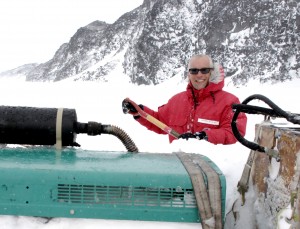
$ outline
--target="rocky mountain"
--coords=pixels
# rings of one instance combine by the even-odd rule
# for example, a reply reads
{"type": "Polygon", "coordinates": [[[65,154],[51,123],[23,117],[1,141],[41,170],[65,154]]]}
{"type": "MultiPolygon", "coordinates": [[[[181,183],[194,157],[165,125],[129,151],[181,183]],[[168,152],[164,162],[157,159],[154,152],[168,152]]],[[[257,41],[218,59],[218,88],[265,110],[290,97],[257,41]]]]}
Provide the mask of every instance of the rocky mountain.
{"type": "Polygon", "coordinates": [[[158,84],[180,73],[185,78],[185,67],[190,56],[196,53],[206,53],[211,55],[215,61],[220,62],[225,68],[227,77],[231,77],[234,84],[245,84],[250,78],[256,78],[263,82],[268,81],[283,81],[300,76],[300,0],[160,0],[144,0],[143,4],[134,10],[123,15],[113,24],[97,21],[79,29],[70,40],[59,48],[52,59],[35,67],[31,71],[26,73],[26,81],[57,81],[69,78],[73,80],[94,81],[109,81],[110,72],[121,68],[134,84],[158,84]]]}

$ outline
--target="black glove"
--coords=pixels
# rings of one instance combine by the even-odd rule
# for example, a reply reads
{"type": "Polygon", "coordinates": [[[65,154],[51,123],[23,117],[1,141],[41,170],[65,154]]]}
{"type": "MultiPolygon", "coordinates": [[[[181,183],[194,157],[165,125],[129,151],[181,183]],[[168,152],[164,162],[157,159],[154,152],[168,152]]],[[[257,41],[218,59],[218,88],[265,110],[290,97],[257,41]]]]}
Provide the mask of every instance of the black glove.
{"type": "Polygon", "coordinates": [[[205,132],[203,131],[199,132],[196,132],[193,134],[189,132],[185,133],[180,135],[179,138],[180,140],[180,138],[188,140],[190,138],[195,138],[199,140],[206,139],[207,139],[207,136],[205,132]]]}
{"type": "Polygon", "coordinates": [[[135,107],[129,102],[124,99],[122,102],[122,105],[123,113],[126,114],[128,113],[133,115],[138,113],[135,107]]]}
{"type": "MultiPolygon", "coordinates": [[[[140,116],[136,109],[130,102],[126,101],[126,100],[125,98],[122,102],[122,105],[123,113],[126,114],[128,113],[134,116],[135,119],[138,119],[140,116]]],[[[144,108],[145,107],[141,104],[137,105],[143,110],[144,108]]]]}

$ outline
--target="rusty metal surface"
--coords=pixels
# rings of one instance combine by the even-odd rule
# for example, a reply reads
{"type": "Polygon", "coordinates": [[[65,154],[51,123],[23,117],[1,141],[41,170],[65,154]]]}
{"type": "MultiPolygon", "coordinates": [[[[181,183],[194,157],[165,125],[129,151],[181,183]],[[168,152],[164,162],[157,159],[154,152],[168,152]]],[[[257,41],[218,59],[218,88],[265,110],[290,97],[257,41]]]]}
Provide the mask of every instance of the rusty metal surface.
{"type": "MultiPolygon", "coordinates": [[[[269,126],[262,126],[261,129],[260,136],[258,136],[258,144],[264,147],[273,148],[277,148],[279,152],[280,156],[280,167],[278,175],[282,177],[287,188],[293,179],[295,173],[297,154],[300,150],[300,133],[293,130],[285,129],[280,129],[275,127],[269,126]],[[276,136],[276,132],[278,132],[278,136],[276,136]]],[[[263,181],[265,177],[268,177],[268,168],[270,161],[269,157],[263,153],[257,152],[255,156],[252,174],[253,183],[257,185],[259,192],[265,192],[266,186],[263,181]]]]}
{"type": "Polygon", "coordinates": [[[251,151],[249,155],[255,154],[248,158],[247,165],[250,167],[244,166],[251,170],[249,181],[244,184],[249,185],[247,190],[244,194],[243,203],[239,198],[235,201],[230,212],[227,214],[225,228],[228,229],[237,229],[242,228],[246,229],[261,228],[267,229],[280,228],[279,221],[289,224],[291,229],[300,229],[300,129],[275,126],[271,122],[266,123],[262,123],[256,126],[254,142],[265,148],[266,152],[274,151],[279,157],[281,161],[277,161],[278,157],[272,157],[273,154],[262,153],[257,151],[251,151]]]}
{"type": "MultiPolygon", "coordinates": [[[[252,179],[254,186],[255,184],[259,192],[266,193],[267,187],[266,183],[264,178],[269,176],[269,172],[268,168],[270,163],[270,159],[268,155],[264,153],[256,152],[254,159],[253,167],[251,177],[252,175],[252,179]]],[[[275,129],[271,129],[268,127],[264,126],[260,126],[260,127],[256,126],[256,129],[261,128],[259,132],[257,130],[256,133],[260,136],[256,136],[259,145],[270,148],[274,148],[276,142],[275,137],[275,129]]]]}
{"type": "MultiPolygon", "coordinates": [[[[291,198],[292,194],[299,193],[300,164],[298,159],[300,150],[300,132],[294,129],[282,128],[271,126],[262,126],[258,136],[256,136],[259,145],[273,149],[277,149],[279,151],[280,159],[278,172],[275,177],[269,174],[270,167],[275,166],[271,164],[271,158],[266,154],[257,152],[254,161],[251,176],[253,182],[254,190],[256,190],[256,197],[262,204],[261,209],[265,209],[263,213],[266,217],[269,217],[276,227],[276,220],[281,211],[286,208],[291,202],[291,198]]],[[[293,214],[288,220],[293,226],[297,225],[296,228],[299,226],[300,198],[297,194],[292,204],[294,208],[293,214]]]]}
{"type": "Polygon", "coordinates": [[[280,153],[281,160],[279,174],[283,179],[285,183],[286,187],[288,187],[291,182],[292,181],[295,174],[296,162],[296,155],[299,150],[299,147],[297,150],[297,138],[296,136],[289,133],[283,132],[278,142],[277,147],[280,153]]]}

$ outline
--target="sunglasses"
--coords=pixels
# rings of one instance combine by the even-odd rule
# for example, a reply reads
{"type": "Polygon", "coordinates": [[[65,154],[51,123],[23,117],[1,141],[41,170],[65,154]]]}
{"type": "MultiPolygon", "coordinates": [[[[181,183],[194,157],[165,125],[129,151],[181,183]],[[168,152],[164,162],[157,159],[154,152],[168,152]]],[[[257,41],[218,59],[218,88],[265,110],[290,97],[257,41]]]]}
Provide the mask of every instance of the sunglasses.
{"type": "Polygon", "coordinates": [[[202,69],[195,68],[191,68],[190,70],[189,68],[189,73],[193,75],[195,75],[199,73],[199,70],[202,74],[206,74],[210,72],[213,68],[200,68],[202,69]]]}

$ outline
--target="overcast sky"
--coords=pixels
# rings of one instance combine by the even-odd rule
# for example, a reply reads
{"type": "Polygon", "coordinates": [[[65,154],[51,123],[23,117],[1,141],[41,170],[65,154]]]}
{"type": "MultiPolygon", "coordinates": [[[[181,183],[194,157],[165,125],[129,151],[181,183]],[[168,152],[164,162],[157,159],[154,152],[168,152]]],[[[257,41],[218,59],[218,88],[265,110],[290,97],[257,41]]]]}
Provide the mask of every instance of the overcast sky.
{"type": "Polygon", "coordinates": [[[0,37],[0,72],[17,67],[24,64],[37,62],[42,63],[47,61],[52,58],[55,52],[61,45],[69,40],[79,28],[97,20],[105,21],[109,23],[113,23],[123,14],[132,10],[142,4],[143,0],[0,0],[0,26],[1,30],[0,37]]]}

